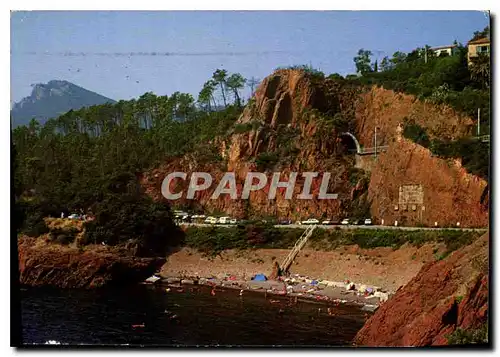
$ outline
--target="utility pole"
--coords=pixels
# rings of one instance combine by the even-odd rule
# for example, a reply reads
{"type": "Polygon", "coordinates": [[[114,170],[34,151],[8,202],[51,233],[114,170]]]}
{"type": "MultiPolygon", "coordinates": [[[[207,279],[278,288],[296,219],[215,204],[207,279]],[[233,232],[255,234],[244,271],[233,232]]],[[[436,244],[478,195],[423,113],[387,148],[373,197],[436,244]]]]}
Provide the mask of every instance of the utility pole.
{"type": "Polygon", "coordinates": [[[424,54],[425,60],[426,65],[427,63],[427,44],[425,47],[425,56],[424,54]]]}
{"type": "Polygon", "coordinates": [[[480,136],[480,108],[478,108],[477,126],[477,136],[480,136]]]}
{"type": "Polygon", "coordinates": [[[375,160],[377,157],[377,126],[375,126],[374,141],[375,141],[374,145],[375,153],[375,160]]]}

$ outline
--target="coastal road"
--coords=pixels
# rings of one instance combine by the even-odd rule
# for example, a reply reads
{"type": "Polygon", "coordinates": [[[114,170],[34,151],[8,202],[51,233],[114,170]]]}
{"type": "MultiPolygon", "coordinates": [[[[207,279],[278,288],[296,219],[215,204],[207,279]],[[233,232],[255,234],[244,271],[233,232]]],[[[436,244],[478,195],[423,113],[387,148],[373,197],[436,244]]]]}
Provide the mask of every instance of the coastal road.
{"type": "MultiPolygon", "coordinates": [[[[412,231],[427,230],[431,231],[442,230],[465,231],[471,231],[486,232],[487,228],[454,228],[434,227],[436,228],[428,227],[409,227],[397,226],[375,225],[317,225],[317,228],[324,229],[343,229],[347,230],[356,229],[363,229],[386,230],[403,230],[412,231]]],[[[210,227],[213,226],[230,228],[228,227],[236,227],[238,224],[216,224],[216,225],[201,223],[181,223],[180,226],[210,227]]],[[[306,229],[307,225],[289,224],[291,225],[274,225],[274,227],[281,229],[306,229]]]]}

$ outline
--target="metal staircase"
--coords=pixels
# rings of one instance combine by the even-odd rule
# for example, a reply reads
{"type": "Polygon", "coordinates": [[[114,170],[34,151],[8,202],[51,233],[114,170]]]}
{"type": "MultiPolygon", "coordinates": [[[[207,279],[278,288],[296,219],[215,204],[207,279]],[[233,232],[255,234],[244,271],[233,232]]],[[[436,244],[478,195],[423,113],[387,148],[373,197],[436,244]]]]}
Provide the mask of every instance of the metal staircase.
{"type": "Polygon", "coordinates": [[[300,251],[304,246],[316,227],[316,225],[311,225],[313,226],[308,226],[301,236],[300,237],[296,242],[292,250],[289,254],[284,260],[281,265],[281,272],[286,273],[296,257],[300,251]]]}

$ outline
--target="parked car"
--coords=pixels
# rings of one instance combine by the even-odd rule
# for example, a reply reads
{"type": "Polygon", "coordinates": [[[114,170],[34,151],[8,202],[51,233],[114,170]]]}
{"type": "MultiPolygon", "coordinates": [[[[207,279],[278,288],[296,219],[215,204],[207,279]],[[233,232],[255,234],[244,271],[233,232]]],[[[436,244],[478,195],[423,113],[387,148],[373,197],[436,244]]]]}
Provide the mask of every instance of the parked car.
{"type": "Polygon", "coordinates": [[[180,211],[176,211],[172,212],[174,213],[174,219],[176,219],[181,220],[185,218],[183,217],[189,216],[189,213],[180,211]]]}
{"type": "Polygon", "coordinates": [[[288,219],[283,219],[285,220],[280,220],[278,223],[278,224],[283,225],[288,225],[292,224],[292,221],[288,219]]]}
{"type": "Polygon", "coordinates": [[[321,222],[323,223],[320,224],[325,225],[333,225],[338,224],[338,221],[332,219],[328,219],[321,222]]]}
{"type": "Polygon", "coordinates": [[[181,218],[187,215],[188,215],[190,214],[184,211],[176,210],[175,210],[173,211],[172,212],[174,216],[174,217],[178,217],[181,218]]]}
{"type": "Polygon", "coordinates": [[[206,216],[204,215],[195,215],[191,216],[191,218],[192,222],[197,223],[203,222],[206,218],[206,216]]]}
{"type": "Polygon", "coordinates": [[[70,219],[80,219],[80,215],[76,214],[71,214],[71,215],[67,217],[70,219]]]}
{"type": "Polygon", "coordinates": [[[351,224],[356,225],[362,225],[364,222],[364,220],[360,219],[354,219],[351,224]]]}
{"type": "Polygon", "coordinates": [[[372,220],[369,218],[368,218],[364,220],[364,225],[372,225],[372,220]]]}
{"type": "Polygon", "coordinates": [[[350,220],[348,218],[344,218],[341,222],[342,225],[348,225],[350,224],[350,220]]]}
{"type": "Polygon", "coordinates": [[[237,224],[237,219],[233,219],[235,218],[231,219],[230,219],[229,223],[232,224],[237,224]]]}
{"type": "Polygon", "coordinates": [[[220,217],[217,222],[217,223],[222,224],[229,224],[231,219],[230,217],[226,216],[222,217],[220,217]]]}
{"type": "Polygon", "coordinates": [[[303,224],[306,225],[319,224],[319,220],[313,218],[309,218],[308,220],[300,222],[303,224]]]}
{"type": "Polygon", "coordinates": [[[216,224],[217,222],[217,218],[213,217],[209,216],[211,217],[207,217],[204,222],[206,224],[216,224]]]}

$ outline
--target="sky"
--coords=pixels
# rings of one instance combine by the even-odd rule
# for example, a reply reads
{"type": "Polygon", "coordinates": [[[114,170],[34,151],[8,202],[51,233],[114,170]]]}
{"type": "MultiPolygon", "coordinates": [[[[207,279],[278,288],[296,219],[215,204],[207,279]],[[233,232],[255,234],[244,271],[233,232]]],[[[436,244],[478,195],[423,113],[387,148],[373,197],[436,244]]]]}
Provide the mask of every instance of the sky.
{"type": "Polygon", "coordinates": [[[375,59],[390,56],[397,51],[409,52],[417,47],[447,45],[456,40],[465,44],[475,31],[481,30],[490,23],[487,15],[479,11],[293,11],[256,12],[228,11],[195,12],[165,11],[160,12],[34,11],[11,13],[11,101],[17,102],[31,93],[31,84],[44,83],[54,79],[66,80],[115,100],[135,98],[150,91],[158,95],[169,95],[176,91],[190,93],[196,98],[203,84],[217,68],[224,68],[230,73],[239,72],[245,77],[262,79],[278,67],[307,64],[328,74],[337,72],[343,75],[355,72],[353,58],[360,48],[372,50],[375,59]]]}

